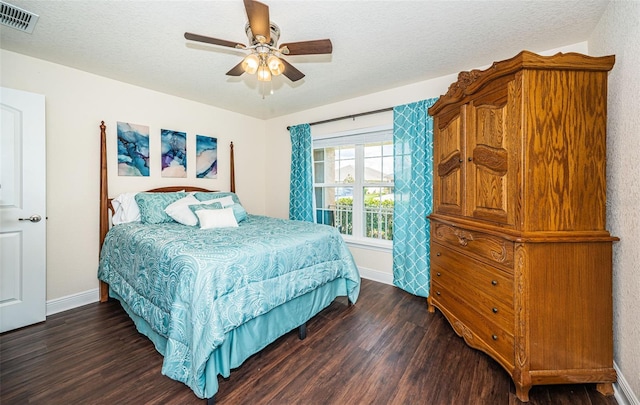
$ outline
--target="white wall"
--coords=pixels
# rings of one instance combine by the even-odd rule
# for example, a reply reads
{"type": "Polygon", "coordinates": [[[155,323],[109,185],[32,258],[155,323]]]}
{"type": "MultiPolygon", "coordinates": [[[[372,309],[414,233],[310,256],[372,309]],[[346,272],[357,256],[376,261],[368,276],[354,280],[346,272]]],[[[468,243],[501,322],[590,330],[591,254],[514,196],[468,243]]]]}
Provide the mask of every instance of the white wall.
{"type": "Polygon", "coordinates": [[[0,49],[1,86],[45,95],[46,111],[47,171],[47,301],[97,289],[99,186],[100,121],[104,120],[107,126],[109,150],[108,160],[110,194],[176,184],[180,179],[160,178],[158,132],[163,128],[188,132],[188,162],[189,177],[181,183],[223,190],[229,190],[229,172],[228,147],[230,141],[234,142],[236,153],[237,192],[249,212],[263,215],[265,174],[262,169],[266,164],[264,152],[264,121],[145,89],[0,49]],[[117,121],[148,125],[150,129],[151,157],[156,163],[149,178],[117,177],[116,126],[117,121]],[[195,158],[193,150],[196,133],[219,138],[219,172],[217,180],[195,179],[195,158]]]}
{"type": "Polygon", "coordinates": [[[626,381],[630,402],[639,405],[640,389],[640,308],[638,297],[640,290],[640,250],[637,245],[640,238],[640,172],[637,161],[640,154],[640,1],[612,1],[589,40],[589,52],[597,55],[616,54],[616,63],[609,75],[609,82],[607,142],[608,152],[608,192],[607,219],[610,232],[621,239],[614,246],[613,270],[614,278],[614,353],[615,361],[625,380],[620,382],[623,388],[626,381]]]}

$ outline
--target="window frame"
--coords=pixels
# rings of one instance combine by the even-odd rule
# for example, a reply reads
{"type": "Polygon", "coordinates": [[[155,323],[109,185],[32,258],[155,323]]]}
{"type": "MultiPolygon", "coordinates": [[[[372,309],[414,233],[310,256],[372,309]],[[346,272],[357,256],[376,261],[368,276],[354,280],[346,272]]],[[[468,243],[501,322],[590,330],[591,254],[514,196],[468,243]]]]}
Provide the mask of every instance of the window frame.
{"type": "Polygon", "coordinates": [[[316,164],[315,155],[315,150],[319,148],[334,147],[350,145],[355,145],[354,164],[355,182],[346,186],[353,188],[353,213],[352,218],[354,235],[341,234],[348,245],[366,249],[390,252],[393,246],[393,240],[380,239],[365,236],[364,189],[368,187],[391,187],[395,189],[395,177],[393,182],[389,183],[378,182],[374,183],[368,183],[364,181],[365,157],[364,146],[367,142],[372,143],[393,140],[393,124],[386,125],[320,135],[312,135],[312,147],[314,203],[314,221],[318,223],[316,212],[318,208],[315,201],[315,188],[344,187],[346,183],[317,183],[315,173],[316,164]],[[361,231],[359,235],[355,235],[357,229],[361,231]]]}

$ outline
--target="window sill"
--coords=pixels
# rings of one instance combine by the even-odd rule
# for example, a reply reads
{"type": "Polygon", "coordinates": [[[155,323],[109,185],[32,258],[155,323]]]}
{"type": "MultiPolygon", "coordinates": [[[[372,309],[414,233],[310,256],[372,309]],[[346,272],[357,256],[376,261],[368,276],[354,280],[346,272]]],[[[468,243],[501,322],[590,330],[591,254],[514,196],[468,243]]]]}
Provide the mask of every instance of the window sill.
{"type": "Polygon", "coordinates": [[[393,249],[393,245],[392,241],[387,241],[379,240],[368,238],[359,238],[347,235],[342,235],[345,242],[348,246],[361,249],[365,249],[383,252],[388,253],[392,253],[393,249]]]}

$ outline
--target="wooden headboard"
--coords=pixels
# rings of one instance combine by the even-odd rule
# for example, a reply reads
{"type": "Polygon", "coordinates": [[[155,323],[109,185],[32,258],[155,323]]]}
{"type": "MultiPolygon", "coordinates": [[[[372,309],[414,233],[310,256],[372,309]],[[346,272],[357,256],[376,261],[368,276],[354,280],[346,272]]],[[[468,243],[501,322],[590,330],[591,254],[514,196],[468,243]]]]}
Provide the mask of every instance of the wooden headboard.
{"type": "MultiPolygon", "coordinates": [[[[106,124],[101,120],[100,131],[101,140],[100,155],[100,162],[101,166],[100,177],[100,229],[99,233],[100,253],[106,235],[110,228],[110,221],[109,212],[112,208],[108,190],[107,152],[106,131],[106,124]]],[[[204,192],[217,191],[193,186],[172,186],[156,188],[143,191],[154,192],[172,192],[184,190],[188,192],[204,192]]],[[[235,192],[234,148],[233,141],[230,144],[230,191],[235,192]]],[[[108,285],[100,280],[100,301],[104,302],[108,300],[108,285]]]]}

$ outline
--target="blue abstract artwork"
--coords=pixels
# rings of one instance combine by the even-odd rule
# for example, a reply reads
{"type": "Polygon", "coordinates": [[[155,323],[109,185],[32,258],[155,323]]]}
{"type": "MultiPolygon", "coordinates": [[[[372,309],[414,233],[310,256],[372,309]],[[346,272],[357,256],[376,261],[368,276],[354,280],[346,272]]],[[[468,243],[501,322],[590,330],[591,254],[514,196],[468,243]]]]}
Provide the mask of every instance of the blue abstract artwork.
{"type": "Polygon", "coordinates": [[[161,131],[161,162],[162,166],[161,177],[178,177],[187,178],[187,165],[186,142],[186,134],[187,133],[163,129],[161,131]]]}
{"type": "Polygon", "coordinates": [[[121,122],[117,122],[118,172],[118,176],[149,176],[149,127],[145,126],[121,122]]]}
{"type": "Polygon", "coordinates": [[[217,138],[200,135],[196,135],[196,178],[217,178],[217,138]]]}

